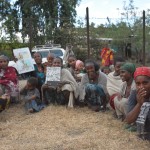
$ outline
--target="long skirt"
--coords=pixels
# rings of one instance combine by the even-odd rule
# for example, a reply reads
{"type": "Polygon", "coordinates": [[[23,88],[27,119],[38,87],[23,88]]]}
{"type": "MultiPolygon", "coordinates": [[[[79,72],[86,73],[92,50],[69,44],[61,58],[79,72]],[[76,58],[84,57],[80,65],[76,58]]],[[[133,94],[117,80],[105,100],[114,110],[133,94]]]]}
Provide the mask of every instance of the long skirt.
{"type": "Polygon", "coordinates": [[[114,103],[115,109],[117,116],[123,116],[121,115],[126,116],[128,112],[128,99],[126,98],[122,98],[119,100],[117,96],[114,98],[114,103]]]}
{"type": "Polygon", "coordinates": [[[44,104],[53,104],[64,105],[68,103],[68,99],[66,99],[65,94],[65,92],[63,91],[59,91],[58,93],[57,89],[50,89],[48,88],[43,91],[42,92],[42,99],[44,104]]]}
{"type": "Polygon", "coordinates": [[[103,89],[100,85],[94,84],[87,84],[85,88],[86,95],[85,96],[85,102],[87,102],[87,103],[90,107],[95,109],[95,111],[98,111],[104,108],[105,106],[104,107],[106,100],[106,96],[103,89]]]}

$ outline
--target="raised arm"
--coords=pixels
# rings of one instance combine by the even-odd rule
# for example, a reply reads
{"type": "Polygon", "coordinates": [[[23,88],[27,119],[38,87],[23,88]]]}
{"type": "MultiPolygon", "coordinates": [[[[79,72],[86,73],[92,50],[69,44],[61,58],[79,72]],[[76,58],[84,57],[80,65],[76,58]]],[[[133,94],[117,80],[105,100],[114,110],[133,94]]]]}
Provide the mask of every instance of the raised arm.
{"type": "Polygon", "coordinates": [[[139,88],[141,89],[138,89],[137,94],[136,98],[137,96],[137,103],[133,109],[134,110],[130,111],[126,117],[125,122],[127,122],[129,124],[135,122],[140,112],[141,106],[143,105],[144,101],[144,97],[146,94],[145,90],[143,88],[139,88]]]}

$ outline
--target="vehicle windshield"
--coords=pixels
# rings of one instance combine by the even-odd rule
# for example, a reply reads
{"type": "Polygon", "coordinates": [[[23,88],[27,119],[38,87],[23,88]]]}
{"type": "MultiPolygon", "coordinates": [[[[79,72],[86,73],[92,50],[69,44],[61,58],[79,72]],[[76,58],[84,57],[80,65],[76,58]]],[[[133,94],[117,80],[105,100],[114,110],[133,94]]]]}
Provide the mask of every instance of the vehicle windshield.
{"type": "MultiPolygon", "coordinates": [[[[63,52],[59,49],[54,49],[56,50],[51,50],[39,51],[40,54],[41,52],[42,58],[47,58],[48,54],[49,53],[53,53],[55,56],[56,58],[58,56],[59,57],[63,56],[63,52]]],[[[33,55],[35,52],[32,53],[32,54],[33,55]]]]}
{"type": "MultiPolygon", "coordinates": [[[[39,51],[39,52],[42,56],[42,58],[46,58],[49,52],[50,51],[39,51]]],[[[35,52],[32,52],[32,56],[33,56],[35,52]]]]}
{"type": "Polygon", "coordinates": [[[47,58],[47,57],[49,53],[49,51],[42,51],[40,52],[42,56],[42,58],[47,58]]]}
{"type": "Polygon", "coordinates": [[[56,50],[58,49],[54,50],[50,50],[50,53],[52,53],[56,56],[55,57],[59,56],[57,57],[63,56],[63,52],[60,50],[56,50]]]}

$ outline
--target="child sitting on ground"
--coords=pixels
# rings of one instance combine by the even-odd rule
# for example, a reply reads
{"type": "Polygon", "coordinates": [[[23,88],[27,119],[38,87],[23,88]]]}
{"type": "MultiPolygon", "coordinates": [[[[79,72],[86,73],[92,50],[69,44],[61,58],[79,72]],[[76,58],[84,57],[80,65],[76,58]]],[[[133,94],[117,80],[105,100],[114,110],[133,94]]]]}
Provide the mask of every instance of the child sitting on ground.
{"type": "Polygon", "coordinates": [[[20,92],[20,95],[21,93],[24,97],[25,105],[25,109],[28,110],[26,111],[31,113],[34,112],[38,112],[42,109],[44,108],[44,104],[43,106],[41,99],[40,101],[40,95],[39,91],[36,87],[38,83],[37,79],[33,77],[32,77],[27,80],[27,84],[25,86],[20,92]]]}

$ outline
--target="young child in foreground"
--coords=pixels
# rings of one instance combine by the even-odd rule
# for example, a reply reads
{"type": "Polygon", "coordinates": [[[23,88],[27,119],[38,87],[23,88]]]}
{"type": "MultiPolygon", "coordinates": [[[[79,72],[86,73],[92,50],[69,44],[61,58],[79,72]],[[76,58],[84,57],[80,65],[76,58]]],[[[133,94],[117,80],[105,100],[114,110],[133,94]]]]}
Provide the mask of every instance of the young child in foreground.
{"type": "Polygon", "coordinates": [[[23,98],[25,102],[25,109],[28,110],[26,111],[31,113],[35,112],[38,112],[44,108],[44,104],[43,106],[42,102],[40,98],[40,94],[39,91],[36,87],[38,83],[37,79],[33,77],[32,77],[28,79],[26,84],[24,88],[20,91],[20,94],[24,96],[24,98],[23,98]]]}

